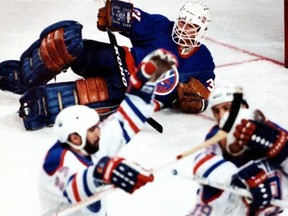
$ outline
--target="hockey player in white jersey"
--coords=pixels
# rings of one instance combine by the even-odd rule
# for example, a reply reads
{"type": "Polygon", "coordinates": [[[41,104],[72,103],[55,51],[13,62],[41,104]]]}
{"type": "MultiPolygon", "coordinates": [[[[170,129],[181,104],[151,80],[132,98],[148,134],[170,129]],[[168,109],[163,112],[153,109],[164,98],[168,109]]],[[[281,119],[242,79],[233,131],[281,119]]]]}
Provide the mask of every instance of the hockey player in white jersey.
{"type": "MultiPolygon", "coordinates": [[[[115,113],[101,123],[99,120],[99,116],[95,110],[83,105],[73,105],[62,110],[57,116],[54,127],[58,140],[49,150],[45,158],[39,182],[41,203],[42,204],[41,215],[51,215],[46,213],[65,204],[69,204],[77,203],[90,196],[97,191],[99,187],[105,184],[111,184],[122,189],[128,193],[132,193],[139,188],[149,182],[153,181],[153,175],[139,166],[117,155],[120,149],[128,143],[135,134],[139,132],[144,125],[146,121],[152,114],[154,110],[153,100],[155,84],[160,75],[176,66],[177,61],[175,56],[163,49],[158,49],[146,57],[139,66],[137,73],[130,75],[130,83],[124,99],[115,113]]],[[[79,210],[73,214],[78,216],[89,215],[93,215],[102,216],[107,214],[105,200],[101,200],[79,210]]]]}
{"type": "MultiPolygon", "coordinates": [[[[288,132],[276,124],[268,120],[260,110],[251,111],[247,102],[243,100],[239,113],[231,130],[227,137],[219,142],[214,144],[195,156],[193,168],[193,173],[196,178],[204,178],[216,184],[226,185],[228,188],[234,186],[246,189],[251,193],[253,199],[244,198],[227,190],[222,190],[206,185],[201,185],[197,193],[197,199],[195,207],[188,215],[191,216],[208,216],[213,215],[217,216],[230,215],[240,216],[251,215],[278,215],[284,210],[279,207],[271,205],[271,199],[275,199],[288,200],[288,180],[287,176],[288,172],[288,132]]],[[[232,103],[235,86],[227,86],[219,86],[209,95],[209,106],[217,123],[210,131],[206,137],[207,140],[217,132],[227,119],[232,103]]]]}

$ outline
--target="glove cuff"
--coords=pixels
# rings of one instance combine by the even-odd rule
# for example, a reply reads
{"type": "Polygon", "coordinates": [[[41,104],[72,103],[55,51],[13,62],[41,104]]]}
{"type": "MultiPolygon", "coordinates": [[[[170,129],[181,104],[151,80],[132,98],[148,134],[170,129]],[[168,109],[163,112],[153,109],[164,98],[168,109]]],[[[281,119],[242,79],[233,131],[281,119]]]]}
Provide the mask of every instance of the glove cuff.
{"type": "Polygon", "coordinates": [[[107,164],[108,164],[111,159],[110,157],[106,156],[102,158],[101,158],[97,164],[96,164],[94,172],[94,177],[101,180],[104,180],[104,177],[106,169],[107,164]]]}

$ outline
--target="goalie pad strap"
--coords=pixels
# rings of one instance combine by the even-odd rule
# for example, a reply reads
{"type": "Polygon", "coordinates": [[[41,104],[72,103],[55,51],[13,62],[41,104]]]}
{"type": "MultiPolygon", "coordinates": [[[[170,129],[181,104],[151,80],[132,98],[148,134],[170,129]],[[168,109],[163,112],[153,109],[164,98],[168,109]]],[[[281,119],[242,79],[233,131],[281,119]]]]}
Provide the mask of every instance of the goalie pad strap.
{"type": "Polygon", "coordinates": [[[78,91],[79,104],[83,105],[95,102],[109,100],[109,95],[106,81],[104,78],[100,77],[96,77],[94,78],[89,78],[85,80],[77,80],[76,83],[77,93],[78,91]]]}
{"type": "Polygon", "coordinates": [[[42,39],[41,44],[40,50],[42,58],[44,62],[48,69],[52,70],[50,71],[60,72],[65,65],[68,64],[76,58],[72,56],[68,53],[64,40],[64,30],[65,29],[61,28],[53,32],[49,33],[46,37],[42,39]]]}

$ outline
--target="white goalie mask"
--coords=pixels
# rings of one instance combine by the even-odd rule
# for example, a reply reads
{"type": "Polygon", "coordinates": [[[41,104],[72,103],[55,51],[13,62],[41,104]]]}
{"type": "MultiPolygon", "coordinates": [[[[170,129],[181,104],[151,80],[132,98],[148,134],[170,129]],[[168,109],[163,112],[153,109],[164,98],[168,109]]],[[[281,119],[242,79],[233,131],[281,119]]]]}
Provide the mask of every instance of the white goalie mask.
{"type": "Polygon", "coordinates": [[[209,8],[204,4],[200,2],[196,1],[188,1],[183,5],[181,9],[178,17],[174,25],[172,32],[172,38],[174,42],[182,47],[182,48],[191,50],[192,49],[200,46],[206,37],[208,22],[211,22],[210,17],[209,8]]]}
{"type": "Polygon", "coordinates": [[[61,143],[66,143],[73,147],[74,149],[81,150],[85,147],[86,143],[87,130],[95,125],[99,123],[100,119],[98,113],[93,109],[83,105],[74,105],[64,109],[57,115],[53,129],[58,139],[61,143]],[[76,145],[69,141],[68,139],[70,134],[74,134],[72,133],[77,133],[81,138],[82,141],[81,145],[76,145]]]}

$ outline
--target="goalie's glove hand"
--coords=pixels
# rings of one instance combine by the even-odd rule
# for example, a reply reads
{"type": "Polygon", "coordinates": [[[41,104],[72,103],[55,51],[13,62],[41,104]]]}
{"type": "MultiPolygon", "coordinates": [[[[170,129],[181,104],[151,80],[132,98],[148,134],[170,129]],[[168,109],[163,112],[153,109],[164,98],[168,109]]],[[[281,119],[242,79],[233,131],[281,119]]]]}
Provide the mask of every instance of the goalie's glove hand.
{"type": "Polygon", "coordinates": [[[271,160],[275,165],[279,165],[287,158],[288,154],[288,135],[286,131],[271,126],[266,123],[252,120],[243,119],[240,124],[237,125],[234,133],[233,134],[236,139],[236,143],[237,141],[240,147],[245,145],[251,149],[256,151],[261,154],[261,153],[271,160]]]}
{"type": "Polygon", "coordinates": [[[154,180],[154,176],[150,173],[142,168],[138,165],[123,158],[119,157],[103,157],[97,164],[95,168],[94,174],[95,178],[102,180],[107,183],[111,183],[117,187],[118,187],[129,193],[133,193],[136,190],[145,185],[145,184],[154,180]]]}
{"type": "Polygon", "coordinates": [[[198,80],[194,78],[190,78],[188,83],[179,83],[177,87],[177,99],[174,103],[173,106],[178,109],[185,113],[189,113],[194,114],[200,113],[206,110],[208,104],[208,100],[207,100],[210,93],[204,85],[198,80]]]}
{"type": "Polygon", "coordinates": [[[232,179],[231,184],[238,187],[243,188],[247,188],[250,192],[252,196],[252,200],[248,198],[247,197],[247,202],[250,203],[251,207],[256,208],[264,208],[271,204],[270,203],[272,196],[270,185],[270,181],[265,171],[257,166],[254,162],[253,162],[239,171],[239,172],[232,177],[232,179]]]}
{"type": "Polygon", "coordinates": [[[169,70],[170,70],[178,65],[178,62],[176,56],[164,49],[157,49],[151,53],[146,56],[139,65],[135,74],[131,74],[130,78],[131,84],[135,89],[139,89],[148,81],[153,83],[163,74],[169,70]]]}

